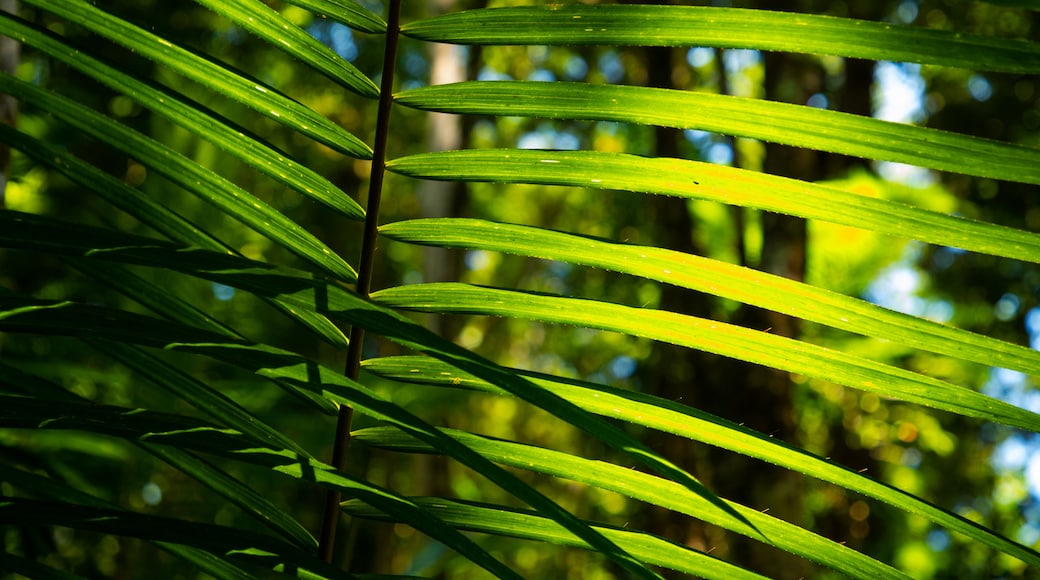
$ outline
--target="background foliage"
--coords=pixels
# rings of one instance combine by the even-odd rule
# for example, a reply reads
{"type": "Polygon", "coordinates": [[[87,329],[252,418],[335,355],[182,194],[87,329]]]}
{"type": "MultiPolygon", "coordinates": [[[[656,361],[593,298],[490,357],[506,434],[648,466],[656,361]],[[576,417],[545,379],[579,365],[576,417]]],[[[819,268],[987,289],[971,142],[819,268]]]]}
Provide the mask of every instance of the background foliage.
{"type": "Polygon", "coordinates": [[[437,0],[403,3],[398,44],[390,5],[342,0],[134,1],[24,0],[15,17],[0,13],[0,33],[23,44],[15,72],[0,77],[0,91],[20,102],[17,121],[0,129],[10,159],[0,221],[0,571],[28,577],[163,577],[364,574],[597,578],[682,573],[710,577],[1029,577],[1040,564],[1040,403],[1033,377],[1040,372],[1039,226],[1040,55],[1034,9],[1028,2],[866,1],[715,2],[701,8],[437,0]],[[330,566],[319,544],[325,494],[331,488],[347,502],[330,566]],[[356,408],[344,463],[332,458],[339,405],[356,408]]]}

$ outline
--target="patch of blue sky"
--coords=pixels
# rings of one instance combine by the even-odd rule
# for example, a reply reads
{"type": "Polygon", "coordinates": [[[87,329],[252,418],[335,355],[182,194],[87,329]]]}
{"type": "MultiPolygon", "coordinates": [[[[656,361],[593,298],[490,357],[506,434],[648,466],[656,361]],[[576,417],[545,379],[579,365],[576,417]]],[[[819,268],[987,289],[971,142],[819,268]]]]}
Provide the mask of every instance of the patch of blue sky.
{"type": "Polygon", "coordinates": [[[822,93],[815,93],[809,97],[806,102],[806,105],[810,107],[822,109],[827,109],[829,106],[829,101],[827,97],[822,93]]]}
{"type": "Polygon", "coordinates": [[[895,21],[904,24],[912,23],[917,17],[919,13],[918,3],[914,0],[905,0],[899,4],[893,15],[895,21]]]}
{"type": "Polygon", "coordinates": [[[588,64],[585,59],[577,55],[571,55],[567,61],[562,71],[566,80],[573,81],[577,81],[584,80],[588,72],[588,64]]]}
{"type": "Polygon", "coordinates": [[[967,84],[968,91],[975,100],[981,102],[989,100],[992,96],[993,90],[992,86],[986,78],[980,74],[974,74],[968,79],[967,84]]]}
{"type": "Polygon", "coordinates": [[[340,57],[348,61],[354,61],[358,56],[358,48],[354,40],[353,33],[349,27],[341,23],[327,20],[316,20],[306,28],[306,33],[327,46],[340,57]]]}
{"type": "Polygon", "coordinates": [[[875,67],[874,117],[882,120],[900,123],[919,123],[925,119],[926,113],[924,106],[925,82],[920,73],[920,65],[909,63],[897,63],[881,61],[875,67]]]}
{"type": "Polygon", "coordinates": [[[705,152],[704,156],[707,161],[714,164],[723,165],[731,165],[734,157],[732,147],[727,143],[721,142],[717,142],[710,145],[705,152]]]}
{"type": "Polygon", "coordinates": [[[687,63],[694,68],[702,68],[712,63],[715,58],[715,51],[713,48],[703,47],[695,47],[688,50],[686,54],[687,63]]]}
{"type": "Polygon", "coordinates": [[[550,70],[542,68],[536,68],[528,76],[527,80],[539,82],[553,82],[557,80],[555,74],[550,70]]]}
{"type": "Polygon", "coordinates": [[[618,379],[625,379],[631,377],[634,373],[637,367],[637,361],[632,357],[625,355],[620,355],[613,358],[609,364],[609,369],[611,374],[618,379]]]}
{"type": "Polygon", "coordinates": [[[516,146],[521,149],[570,150],[578,150],[581,145],[580,141],[577,136],[570,132],[557,130],[548,124],[540,125],[535,131],[528,132],[521,136],[516,146]]]}
{"type": "Polygon", "coordinates": [[[1021,306],[1021,299],[1015,293],[1005,293],[994,305],[994,316],[999,320],[1003,322],[1009,321],[1017,315],[1021,306]]]}
{"type": "Polygon", "coordinates": [[[761,64],[762,60],[761,52],[756,50],[748,49],[727,49],[724,53],[724,62],[726,70],[729,74],[734,75],[749,67],[761,64]]]}
{"type": "Polygon", "coordinates": [[[236,289],[233,287],[217,283],[211,283],[211,289],[215,298],[220,301],[229,301],[236,295],[236,289]]]}
{"type": "Polygon", "coordinates": [[[937,176],[933,171],[920,167],[911,165],[893,162],[876,162],[875,169],[882,178],[888,181],[923,189],[931,186],[937,183],[937,176]]]}
{"type": "Polygon", "coordinates": [[[500,81],[513,80],[511,76],[488,66],[482,67],[477,76],[477,80],[486,81],[500,81]]]}
{"type": "Polygon", "coordinates": [[[625,74],[625,68],[618,55],[615,51],[611,50],[602,54],[599,58],[597,63],[599,69],[608,83],[619,83],[625,74]]]}

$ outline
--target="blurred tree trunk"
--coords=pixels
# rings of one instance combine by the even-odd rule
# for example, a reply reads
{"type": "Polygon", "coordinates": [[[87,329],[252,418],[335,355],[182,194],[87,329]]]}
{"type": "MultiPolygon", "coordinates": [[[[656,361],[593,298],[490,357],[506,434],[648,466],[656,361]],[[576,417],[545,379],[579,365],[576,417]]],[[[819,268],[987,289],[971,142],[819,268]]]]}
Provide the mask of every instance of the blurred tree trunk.
{"type": "MultiPolygon", "coordinates": [[[[786,53],[764,53],[766,100],[805,105],[814,94],[824,95],[829,108],[866,116],[871,116],[871,89],[874,62],[860,59],[845,59],[843,79],[829,78],[819,59],[811,56],[786,53]]],[[[804,282],[808,246],[806,220],[763,211],[762,218],[763,242],[760,270],[804,282]]],[[[845,176],[854,165],[864,163],[857,158],[767,143],[764,173],[813,182],[845,176]]],[[[795,388],[788,374],[777,370],[755,367],[749,369],[749,379],[756,389],[756,409],[767,414],[772,406],[771,431],[766,432],[799,445],[805,443],[797,439],[796,419],[791,396],[795,388]]],[[[776,515],[803,526],[810,515],[804,506],[805,478],[784,470],[773,470],[754,496],[776,515]]],[[[801,321],[797,318],[757,308],[744,308],[738,324],[797,339],[801,332],[801,321]]],[[[841,463],[858,468],[865,467],[872,462],[866,451],[849,449],[840,423],[830,437],[830,457],[841,463]]],[[[850,523],[843,502],[831,509],[832,518],[812,521],[814,531],[838,541],[850,541],[849,530],[850,523]]],[[[876,20],[882,18],[881,7],[877,3],[849,2],[847,8],[849,17],[876,20]]],[[[804,3],[796,0],[772,1],[762,8],[787,11],[806,10],[804,3]]],[[[764,552],[757,543],[752,547],[764,552]]],[[[757,560],[768,555],[762,552],[757,560]]]]}
{"type": "MultiPolygon", "coordinates": [[[[648,392],[702,409],[787,441],[798,443],[790,377],[785,373],[697,351],[657,344],[643,379],[648,392]]],[[[649,444],[693,473],[718,494],[800,525],[807,524],[807,513],[803,506],[804,478],[786,470],[704,446],[692,446],[669,435],[654,435],[649,444]]],[[[782,53],[764,54],[766,99],[803,104],[815,93],[829,93],[830,101],[848,112],[869,115],[873,62],[847,59],[843,83],[829,78],[815,57],[782,53]]],[[[642,528],[729,560],[743,562],[751,568],[779,578],[799,578],[812,573],[808,563],[757,542],[732,535],[677,514],[651,508],[642,520],[642,528]]],[[[799,281],[804,280],[807,248],[806,224],[804,219],[762,212],[763,245],[759,269],[799,281]]],[[[813,182],[846,174],[854,159],[767,143],[764,172],[813,182]]],[[[653,200],[654,244],[689,253],[704,254],[694,241],[694,224],[686,200],[656,196],[653,200]]],[[[789,337],[799,336],[799,319],[743,305],[730,321],[739,325],[789,337]]],[[[662,289],[660,309],[719,319],[719,308],[706,295],[665,285],[662,289]]],[[[683,52],[667,48],[654,48],[644,51],[648,86],[674,88],[673,67],[685,65],[683,52]]],[[[679,157],[680,131],[656,127],[654,140],[657,156],[679,157]]],[[[838,521],[826,530],[814,525],[821,534],[843,541],[848,533],[847,522],[838,521]]],[[[789,0],[760,6],[765,9],[796,10],[799,2],[789,0]]],[[[718,60],[722,91],[727,86],[725,65],[718,60]]],[[[864,13],[865,4],[851,16],[865,18],[878,16],[864,13]]],[[[858,456],[850,465],[862,465],[867,458],[858,456]]],[[[733,213],[738,228],[744,225],[733,213]]]]}
{"type": "MultiPolygon", "coordinates": [[[[417,193],[421,217],[452,217],[458,215],[464,202],[464,186],[463,182],[441,181],[422,181],[419,186],[417,193]]],[[[430,69],[430,85],[438,85],[466,81],[468,65],[463,49],[455,44],[430,43],[429,53],[430,69]]],[[[462,116],[458,115],[431,112],[427,114],[426,131],[426,150],[431,152],[456,150],[463,148],[464,134],[462,116]]],[[[422,276],[424,282],[443,282],[457,280],[460,267],[456,252],[428,246],[422,248],[422,276]]],[[[457,9],[457,0],[429,0],[429,16],[434,17],[457,9]]],[[[428,320],[428,326],[437,333],[446,336],[445,317],[432,315],[428,320]]]]}
{"type": "MultiPolygon", "coordinates": [[[[402,550],[402,538],[396,537],[393,525],[362,522],[363,527],[379,537],[359,538],[368,548],[354,551],[358,562],[351,570],[378,573],[397,573],[405,563],[395,560],[395,555],[416,554],[428,540],[420,535],[413,536],[416,546],[402,550]]],[[[412,472],[413,494],[431,496],[452,496],[450,462],[446,456],[430,454],[406,458],[390,456],[383,458],[388,464],[412,472]]],[[[460,216],[466,203],[464,183],[451,181],[422,181],[417,187],[416,194],[421,218],[460,216]]],[[[466,80],[469,64],[466,51],[455,44],[428,43],[429,85],[449,84],[466,80]]],[[[425,151],[450,151],[464,148],[468,130],[461,115],[430,112],[426,114],[425,151]]],[[[421,278],[426,283],[453,281],[458,279],[461,267],[460,252],[428,246],[421,248],[421,278]]],[[[429,313],[424,324],[434,332],[450,340],[456,332],[457,319],[429,313]]],[[[427,0],[425,16],[432,17],[459,10],[458,0],[427,0]]]]}
{"type": "MultiPolygon", "coordinates": [[[[455,217],[461,214],[465,199],[465,183],[458,181],[424,181],[419,184],[417,193],[421,217],[455,217]]],[[[429,48],[430,70],[430,86],[466,81],[469,64],[462,48],[452,44],[430,43],[429,48]]],[[[448,151],[466,147],[465,136],[469,133],[461,115],[430,112],[427,116],[426,129],[426,151],[448,151]]],[[[425,245],[422,249],[422,274],[424,282],[444,282],[458,280],[461,268],[459,252],[425,245]]],[[[452,495],[448,457],[439,455],[416,456],[416,474],[425,489],[420,492],[426,495],[447,496],[452,495]]],[[[450,340],[458,331],[458,318],[431,315],[427,320],[427,327],[450,340]]],[[[459,9],[457,0],[429,0],[429,16],[433,17],[459,9]]]]}
{"type": "MultiPolygon", "coordinates": [[[[665,344],[656,344],[643,379],[648,391],[653,394],[740,421],[746,420],[735,400],[749,398],[748,383],[740,377],[746,375],[747,365],[708,353],[665,344]]],[[[654,449],[688,470],[719,494],[741,501],[746,494],[737,489],[750,481],[753,469],[755,478],[759,477],[758,466],[750,466],[741,460],[731,461],[716,450],[702,445],[690,445],[688,441],[668,434],[655,433],[649,442],[654,449]],[[734,469],[744,470],[740,475],[734,469]]],[[[736,547],[725,534],[716,528],[673,512],[649,507],[640,528],[728,559],[736,547]]],[[[651,199],[654,226],[653,241],[655,245],[687,253],[703,255],[705,251],[695,243],[694,230],[697,226],[692,218],[688,200],[654,195],[651,199]]],[[[659,309],[701,317],[713,317],[713,300],[701,293],[667,285],[662,288],[659,309]]],[[[645,51],[647,85],[660,88],[674,88],[672,71],[678,62],[685,66],[683,51],[667,48],[650,48],[645,51]]],[[[679,144],[684,135],[678,130],[658,127],[654,129],[654,156],[680,157],[679,144]]]]}

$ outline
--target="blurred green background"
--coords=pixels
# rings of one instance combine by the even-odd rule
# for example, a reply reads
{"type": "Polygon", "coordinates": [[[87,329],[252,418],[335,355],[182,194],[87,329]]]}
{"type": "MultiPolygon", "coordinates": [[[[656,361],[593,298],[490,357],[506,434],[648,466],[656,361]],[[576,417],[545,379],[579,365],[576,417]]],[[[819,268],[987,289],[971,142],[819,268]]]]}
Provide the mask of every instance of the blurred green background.
{"type": "MultiPolygon", "coordinates": [[[[750,426],[916,494],[1033,547],[1040,546],[1040,436],[889,401],[834,385],[610,333],[498,319],[426,316],[425,321],[445,335],[506,365],[595,381],[665,396],[750,426]],[[756,385],[750,398],[741,385],[756,385]]],[[[418,216],[469,216],[550,227],[634,243],[653,244],[759,268],[987,335],[1040,348],[1040,269],[1017,262],[715,204],[573,188],[519,185],[422,183],[389,174],[380,223],[418,216]]],[[[468,49],[402,40],[398,76],[400,89],[473,78],[634,84],[764,98],[873,116],[1033,146],[1040,146],[1040,78],[924,66],[739,50],[504,47],[468,49]]],[[[711,134],[608,123],[431,115],[398,107],[392,122],[390,158],[427,150],[469,147],[577,148],[683,157],[761,170],[1033,231],[1040,229],[1035,186],[945,174],[711,134]]],[[[405,283],[458,279],[674,310],[773,331],[924,372],[1040,412],[1040,397],[1033,379],[1013,372],[955,361],[618,274],[485,252],[435,250],[382,241],[374,289],[405,283]]],[[[636,433],[689,469],[720,495],[763,509],[903,568],[917,578],[1029,577],[1019,561],[1001,558],[917,519],[869,502],[836,487],[717,450],[657,434],[636,433]]],[[[141,511],[226,524],[253,524],[199,486],[125,442],[74,433],[0,430],[0,452],[34,464],[113,502],[141,511]]],[[[345,92],[214,14],[190,2],[108,0],[102,8],[235,66],[272,85],[372,143],[376,104],[345,92]]],[[[214,146],[30,49],[23,50],[17,74],[93,107],[171,145],[280,209],[356,264],[360,224],[345,221],[222,155],[214,146]]],[[[711,526],[607,492],[523,476],[570,510],[587,519],[621,521],[787,579],[816,574],[807,563],[711,526]]],[[[444,425],[607,459],[609,450],[517,400],[483,394],[439,392],[362,377],[395,401],[444,425]]],[[[344,158],[46,13],[23,8],[21,14],[108,60],[132,64],[140,77],[177,88],[315,170],[364,203],[369,164],[344,158]]],[[[4,359],[101,403],[193,412],[121,365],[73,340],[0,335],[4,359]]],[[[1037,13],[1005,4],[944,0],[781,1],[709,3],[828,14],[1039,41],[1037,13]]],[[[238,223],[231,222],[137,162],[103,147],[22,102],[18,128],[57,144],[156,197],[252,258],[293,264],[295,259],[238,223]]],[[[90,578],[195,577],[195,572],[147,544],[79,532],[3,529],[5,546],[41,556],[56,566],[90,578]]],[[[142,269],[138,273],[168,287],[255,340],[303,352],[336,367],[343,355],[320,343],[261,302],[235,290],[142,269]]],[[[467,563],[406,526],[358,522],[338,551],[356,570],[468,577],[467,563]]],[[[177,360],[322,457],[329,455],[334,423],[253,376],[187,357],[177,360]]],[[[7,207],[156,235],[64,179],[14,152],[4,199],[7,207]]],[[[467,469],[439,458],[355,450],[349,467],[404,493],[509,502],[510,498],[488,496],[467,469]]],[[[137,308],[120,295],[37,255],[0,251],[0,285],[21,293],[137,308]]],[[[617,573],[596,554],[494,540],[488,546],[527,577],[606,579],[617,573]]],[[[266,2],[376,79],[384,41],[279,2],[266,2]]],[[[231,465],[231,470],[316,530],[322,494],[231,465]]],[[[449,10],[520,2],[406,1],[404,22],[449,10]]],[[[394,354],[393,346],[370,341],[367,356],[394,354]]],[[[366,1],[373,12],[384,13],[380,2],[366,1]]]]}

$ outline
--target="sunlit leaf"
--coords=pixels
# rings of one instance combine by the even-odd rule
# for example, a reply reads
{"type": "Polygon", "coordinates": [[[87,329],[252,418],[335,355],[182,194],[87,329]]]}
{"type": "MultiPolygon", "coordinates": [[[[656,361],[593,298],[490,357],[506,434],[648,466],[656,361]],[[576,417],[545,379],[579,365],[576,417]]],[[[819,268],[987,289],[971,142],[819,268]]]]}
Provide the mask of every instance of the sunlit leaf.
{"type": "MultiPolygon", "coordinates": [[[[88,188],[108,202],[123,210],[164,235],[183,244],[198,246],[224,254],[237,254],[222,242],[138,189],[133,188],[63,150],[31,138],[0,122],[0,142],[5,142],[36,160],[53,167],[81,186],[88,188]]],[[[263,298],[287,315],[303,324],[332,345],[343,348],[347,345],[347,339],[339,329],[318,312],[304,310],[295,310],[280,303],[277,297],[263,298]]],[[[120,286],[123,291],[133,288],[133,283],[120,286]]]]}
{"type": "Polygon", "coordinates": [[[349,89],[364,97],[378,98],[379,88],[351,64],[299,28],[265,5],[251,0],[195,0],[266,41],[291,55],[349,89]]]}
{"type": "MultiPolygon", "coordinates": [[[[860,473],[743,426],[670,400],[602,385],[519,370],[515,371],[522,376],[591,412],[670,433],[763,460],[845,488],[921,516],[983,544],[1012,555],[1033,566],[1040,566],[1040,554],[1031,549],[1009,540],[973,521],[935,506],[907,492],[874,480],[860,473]]],[[[401,381],[451,388],[473,389],[502,394],[502,390],[430,357],[406,356],[373,359],[363,362],[363,369],[376,375],[401,381]]]]}
{"type": "Polygon", "coordinates": [[[914,62],[983,70],[1025,73],[1040,73],[1040,46],[1035,43],[868,21],[776,11],[694,6],[549,4],[544,6],[519,6],[458,12],[406,24],[401,28],[404,34],[424,40],[471,44],[691,46],[706,46],[834,55],[879,60],[914,62]]]}
{"type": "MultiPolygon", "coordinates": [[[[412,498],[418,503],[454,525],[467,530],[511,536],[569,546],[588,548],[588,545],[550,520],[532,513],[484,504],[471,504],[438,498],[412,498]]],[[[766,578],[689,548],[647,533],[597,525],[592,525],[595,529],[645,562],[705,578],[724,580],[733,579],[761,579],[766,578]]],[[[344,511],[362,517],[382,519],[380,514],[357,502],[345,502],[344,511]]]]}
{"type": "Polygon", "coordinates": [[[394,96],[397,103],[426,110],[469,114],[614,121],[700,130],[879,160],[904,163],[951,172],[1036,184],[1040,183],[1040,150],[911,125],[890,122],[825,109],[700,92],[594,84],[495,81],[491,82],[468,82],[411,89],[394,96]]]}
{"type": "Polygon", "coordinates": [[[660,248],[630,245],[525,226],[461,218],[439,218],[391,223],[380,227],[380,233],[393,239],[419,244],[499,251],[607,269],[713,294],[834,327],[984,364],[1017,370],[1030,374],[1040,374],[1040,352],[1024,347],[889,310],[863,301],[782,277],[697,256],[660,248]]]}
{"type": "Polygon", "coordinates": [[[828,381],[892,398],[985,420],[998,422],[1040,432],[1040,415],[964,388],[902,369],[781,336],[724,323],[665,311],[629,307],[612,303],[487,288],[457,283],[437,283],[390,288],[372,293],[372,299],[386,306],[432,312],[479,314],[530,319],[618,332],[689,347],[828,381]]]}
{"type": "Polygon", "coordinates": [[[374,33],[386,32],[386,24],[382,19],[359,4],[354,0],[286,0],[286,3],[296,5],[315,13],[344,23],[359,31],[374,33]]]}
{"type": "MultiPolygon", "coordinates": [[[[896,570],[837,543],[818,536],[799,527],[742,505],[727,501],[730,506],[744,516],[751,525],[735,521],[717,507],[675,483],[607,462],[590,460],[555,451],[517,443],[495,440],[456,430],[442,430],[495,462],[551,475],[612,491],[658,506],[695,517],[829,566],[851,577],[907,578],[896,570]]],[[[378,427],[359,430],[353,434],[354,438],[374,446],[398,451],[430,452],[431,448],[393,428],[378,427]]]]}
{"type": "Polygon", "coordinates": [[[892,201],[858,195],[829,187],[771,175],[701,162],[663,158],[645,158],[632,155],[582,151],[473,150],[412,155],[388,162],[387,169],[401,174],[428,179],[505,183],[526,183],[575,186],[643,192],[720,202],[826,221],[891,235],[1032,262],[1040,262],[1040,235],[954,216],[949,216],[892,201]]]}

